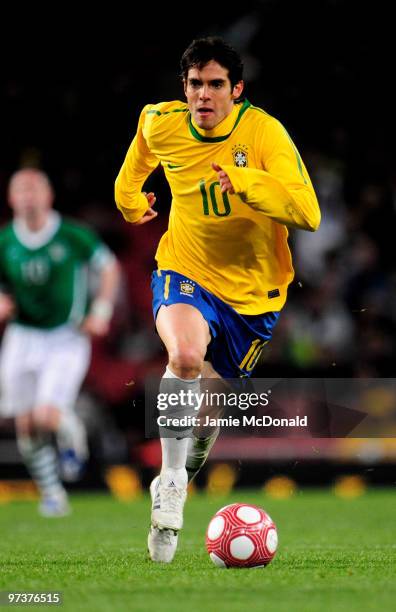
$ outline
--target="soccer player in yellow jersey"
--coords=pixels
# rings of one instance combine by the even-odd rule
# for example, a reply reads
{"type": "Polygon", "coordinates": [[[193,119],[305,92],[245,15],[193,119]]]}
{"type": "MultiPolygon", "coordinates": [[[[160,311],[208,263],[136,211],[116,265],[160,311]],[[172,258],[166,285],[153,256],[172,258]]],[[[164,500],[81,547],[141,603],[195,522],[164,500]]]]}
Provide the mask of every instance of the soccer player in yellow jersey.
{"type": "MultiPolygon", "coordinates": [[[[155,194],[141,192],[145,180],[158,164],[162,165],[172,192],[172,203],[168,230],[161,239],[156,256],[159,268],[153,274],[153,307],[157,330],[168,352],[168,364],[162,382],[172,380],[175,389],[199,391],[200,376],[231,378],[250,376],[264,344],[269,340],[287,295],[287,288],[294,275],[287,241],[289,227],[315,232],[320,222],[319,207],[308,173],[292,140],[279,121],[243,98],[242,62],[236,51],[218,37],[194,40],[182,56],[181,65],[186,103],[178,101],[147,105],[142,111],[137,131],[116,181],[115,196],[117,205],[126,220],[137,225],[155,220],[155,194]]],[[[153,561],[172,561],[177,545],[177,533],[182,526],[182,514],[188,477],[194,475],[204,462],[217,434],[202,439],[196,438],[187,430],[177,438],[162,436],[162,470],[150,487],[153,502],[149,540],[149,551],[153,561]]]]}

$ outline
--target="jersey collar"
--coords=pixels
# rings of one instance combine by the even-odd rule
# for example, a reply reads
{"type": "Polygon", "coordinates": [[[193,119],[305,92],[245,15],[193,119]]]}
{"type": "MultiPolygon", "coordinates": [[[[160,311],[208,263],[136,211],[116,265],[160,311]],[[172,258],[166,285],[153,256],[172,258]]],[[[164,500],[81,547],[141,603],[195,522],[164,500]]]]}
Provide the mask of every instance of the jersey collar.
{"type": "Polygon", "coordinates": [[[50,241],[58,230],[61,222],[61,216],[55,211],[50,211],[46,222],[42,229],[36,232],[29,230],[26,224],[23,220],[16,218],[13,222],[13,230],[19,242],[29,249],[36,249],[42,247],[50,241]]]}
{"type": "Polygon", "coordinates": [[[226,140],[236,128],[246,110],[252,105],[250,103],[246,98],[242,104],[236,104],[230,114],[218,125],[211,130],[203,130],[197,127],[194,123],[190,112],[188,115],[188,122],[190,131],[193,137],[200,142],[213,143],[221,142],[226,140]]]}

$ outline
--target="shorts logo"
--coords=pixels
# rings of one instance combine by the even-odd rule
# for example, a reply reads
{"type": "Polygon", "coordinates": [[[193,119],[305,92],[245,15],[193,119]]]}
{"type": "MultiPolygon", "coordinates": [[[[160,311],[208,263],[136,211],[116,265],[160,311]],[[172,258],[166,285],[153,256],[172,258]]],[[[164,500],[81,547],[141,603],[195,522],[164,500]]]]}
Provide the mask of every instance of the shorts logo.
{"type": "Polygon", "coordinates": [[[191,280],[185,279],[184,280],[180,282],[180,294],[182,295],[186,295],[190,297],[193,297],[193,295],[195,287],[195,282],[194,284],[191,280]]]}
{"type": "Polygon", "coordinates": [[[248,149],[247,145],[243,145],[239,144],[233,147],[232,156],[233,154],[234,165],[241,168],[243,167],[247,167],[248,165],[248,149]]]}

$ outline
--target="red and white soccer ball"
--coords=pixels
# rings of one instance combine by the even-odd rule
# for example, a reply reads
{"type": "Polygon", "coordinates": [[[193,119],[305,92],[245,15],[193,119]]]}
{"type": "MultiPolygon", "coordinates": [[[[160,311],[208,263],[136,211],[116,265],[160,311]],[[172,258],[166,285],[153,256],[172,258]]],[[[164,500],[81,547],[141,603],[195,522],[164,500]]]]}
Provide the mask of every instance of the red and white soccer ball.
{"type": "Polygon", "coordinates": [[[268,514],[262,509],[256,506],[248,504],[235,503],[224,507],[219,510],[209,523],[206,535],[206,545],[210,558],[216,566],[224,568],[235,567],[250,568],[267,566],[276,554],[278,539],[276,526],[268,514]]]}

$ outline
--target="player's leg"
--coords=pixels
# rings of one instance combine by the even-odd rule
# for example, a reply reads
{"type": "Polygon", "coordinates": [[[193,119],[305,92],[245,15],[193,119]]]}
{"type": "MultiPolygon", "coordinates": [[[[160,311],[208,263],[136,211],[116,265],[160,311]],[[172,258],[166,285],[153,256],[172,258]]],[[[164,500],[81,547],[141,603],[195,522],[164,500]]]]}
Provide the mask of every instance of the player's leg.
{"type": "MultiPolygon", "coordinates": [[[[152,560],[167,562],[172,560],[177,544],[176,534],[170,534],[181,529],[183,522],[183,507],[185,502],[188,478],[186,468],[187,449],[192,428],[188,426],[176,433],[163,427],[161,432],[162,460],[161,474],[152,482],[151,493],[153,498],[152,515],[152,525],[149,536],[149,550],[152,560]]],[[[178,393],[185,392],[187,397],[193,398],[195,393],[200,393],[200,380],[207,348],[210,338],[209,326],[198,309],[187,304],[180,303],[160,307],[156,320],[157,330],[166,348],[168,355],[168,364],[160,386],[160,393],[178,393]]],[[[172,416],[179,415],[194,414],[196,404],[191,399],[188,405],[177,406],[172,409],[172,416]]]]}
{"type": "Polygon", "coordinates": [[[74,406],[82,383],[89,365],[90,353],[90,344],[88,339],[80,333],[72,329],[55,331],[48,340],[48,359],[40,369],[34,414],[34,419],[37,427],[53,431],[56,436],[59,452],[60,466],[62,479],[66,481],[74,481],[80,478],[88,458],[88,448],[86,430],[82,421],[75,411],[74,406]]]}
{"type": "MultiPolygon", "coordinates": [[[[206,461],[211,450],[220,432],[220,427],[215,427],[205,430],[199,427],[194,429],[190,437],[188,442],[186,462],[186,467],[189,483],[195,477],[206,461]]],[[[222,381],[221,377],[214,369],[210,362],[205,361],[202,373],[202,378],[207,381],[210,379],[214,381],[222,381]]],[[[205,416],[210,414],[211,407],[204,404],[199,411],[199,416],[201,420],[205,418],[205,416]]]]}
{"type": "Polygon", "coordinates": [[[41,495],[42,500],[39,511],[45,510],[46,500],[50,499],[59,501],[57,509],[51,507],[50,510],[54,510],[53,515],[65,514],[68,510],[66,493],[59,478],[57,457],[51,441],[51,435],[47,429],[39,430],[34,426],[32,410],[37,388],[37,376],[35,371],[37,353],[41,352],[40,339],[36,337],[35,332],[12,324],[6,330],[3,340],[0,365],[0,382],[5,415],[15,417],[17,444],[24,463],[36,484],[41,495]]]}
{"type": "MultiPolygon", "coordinates": [[[[264,345],[268,342],[272,335],[273,329],[278,319],[279,313],[266,313],[252,317],[240,315],[232,308],[214,296],[210,296],[214,308],[217,312],[221,321],[221,333],[213,339],[210,349],[210,356],[211,362],[205,362],[205,368],[202,374],[207,387],[214,391],[214,396],[224,396],[232,389],[225,379],[236,379],[250,377],[257,363],[264,345]]],[[[195,427],[189,442],[186,466],[190,480],[194,477],[205,462],[219,434],[219,428],[215,427],[208,431],[195,427]]],[[[207,414],[217,417],[221,417],[224,410],[222,406],[208,406],[204,404],[200,410],[199,415],[202,419],[207,414]]]]}
{"type": "Polygon", "coordinates": [[[73,408],[63,409],[54,404],[41,404],[34,408],[32,414],[33,421],[36,431],[47,432],[56,436],[59,453],[59,463],[61,478],[67,482],[73,482],[81,478],[88,456],[87,434],[84,425],[79,417],[74,413],[73,408]]]}
{"type": "Polygon", "coordinates": [[[57,517],[67,515],[70,511],[67,495],[59,476],[57,455],[52,440],[51,431],[43,427],[37,428],[34,421],[33,412],[16,416],[16,427],[18,448],[31,475],[41,495],[39,510],[42,515],[49,517],[57,517]]]}
{"type": "MultiPolygon", "coordinates": [[[[210,338],[209,327],[202,315],[196,308],[185,304],[174,304],[168,307],[162,306],[159,310],[156,323],[158,332],[165,345],[168,355],[168,364],[164,377],[165,381],[163,386],[173,390],[177,393],[182,390],[191,391],[190,398],[196,393],[200,393],[200,380],[207,348],[210,338]]],[[[192,428],[187,426],[184,431],[179,432],[177,436],[168,436],[166,430],[162,432],[161,442],[162,446],[162,465],[161,476],[172,479],[184,487],[187,482],[187,476],[185,468],[188,440],[188,436],[192,428]]],[[[195,404],[188,407],[194,412],[195,404]]]]}
{"type": "Polygon", "coordinates": [[[193,380],[202,374],[207,347],[210,341],[210,333],[208,324],[201,313],[196,307],[181,303],[161,307],[158,312],[156,322],[157,331],[166,348],[168,355],[168,365],[174,375],[182,379],[193,380]]]}
{"type": "MultiPolygon", "coordinates": [[[[175,387],[176,392],[182,389],[190,390],[194,393],[199,393],[200,389],[199,383],[204,363],[207,346],[210,340],[209,327],[202,315],[196,308],[185,304],[174,304],[168,307],[162,306],[159,310],[156,323],[158,332],[165,345],[168,355],[168,364],[164,377],[170,385],[175,387]]],[[[161,437],[163,457],[162,471],[168,471],[171,476],[184,485],[187,477],[185,467],[188,439],[186,435],[182,435],[175,437],[161,437]]],[[[186,427],[186,432],[188,436],[190,428],[186,427]]]]}
{"type": "MultiPolygon", "coordinates": [[[[196,308],[185,304],[174,304],[168,307],[162,306],[159,310],[156,323],[158,332],[165,345],[168,355],[168,364],[164,377],[170,388],[174,388],[176,392],[181,390],[192,391],[191,395],[200,392],[200,379],[204,363],[204,359],[210,338],[209,327],[202,315],[196,308]]],[[[182,485],[186,486],[187,478],[185,466],[187,452],[188,438],[191,428],[186,426],[186,430],[176,437],[166,437],[166,431],[161,439],[163,457],[162,458],[162,474],[174,479],[182,485]]],[[[190,409],[194,410],[195,405],[191,405],[190,409]]]]}

